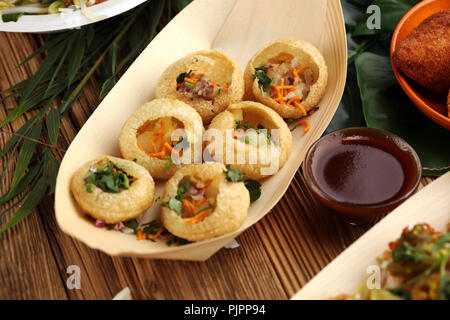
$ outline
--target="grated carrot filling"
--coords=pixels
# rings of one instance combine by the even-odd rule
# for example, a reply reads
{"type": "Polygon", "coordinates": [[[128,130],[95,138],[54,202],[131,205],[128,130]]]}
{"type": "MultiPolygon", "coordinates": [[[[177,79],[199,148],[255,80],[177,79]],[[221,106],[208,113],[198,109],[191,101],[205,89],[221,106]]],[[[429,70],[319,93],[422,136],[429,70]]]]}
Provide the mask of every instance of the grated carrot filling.
{"type": "MultiPolygon", "coordinates": [[[[273,90],[270,95],[271,98],[280,104],[299,108],[302,112],[302,116],[306,116],[307,114],[300,102],[304,98],[300,96],[295,96],[289,99],[286,99],[287,94],[297,89],[297,87],[292,85],[284,85],[284,78],[281,78],[279,85],[272,84],[271,87],[273,90]]],[[[304,65],[297,69],[292,67],[290,70],[299,81],[302,82],[302,80],[299,76],[298,73],[308,67],[304,65]]],[[[285,72],[283,75],[287,74],[285,72]]]]}
{"type": "Polygon", "coordinates": [[[145,150],[142,146],[138,144],[139,149],[149,156],[159,158],[160,160],[164,160],[163,156],[171,156],[173,149],[173,147],[168,143],[163,141],[163,138],[166,133],[165,130],[165,125],[164,120],[161,119],[160,124],[160,128],[154,134],[155,138],[154,139],[150,138],[149,142],[152,148],[153,152],[149,152],[145,150]],[[160,144],[161,146],[162,147],[158,148],[157,144],[160,144]]]}
{"type": "Polygon", "coordinates": [[[138,241],[143,240],[145,239],[145,235],[141,229],[139,229],[137,235],[137,239],[138,241]]]}
{"type": "Polygon", "coordinates": [[[162,233],[163,229],[163,227],[161,227],[156,233],[152,235],[148,235],[147,238],[151,240],[157,239],[162,233]]]}
{"type": "Polygon", "coordinates": [[[308,132],[310,129],[310,124],[309,120],[305,120],[307,119],[303,120],[302,120],[298,122],[298,125],[303,125],[305,126],[304,131],[304,133],[308,132]]]}
{"type": "Polygon", "coordinates": [[[194,216],[196,211],[196,208],[194,204],[190,201],[185,198],[182,201],[182,205],[187,209],[189,216],[194,216]]]}
{"type": "Polygon", "coordinates": [[[197,223],[203,220],[209,215],[210,211],[211,210],[206,210],[193,217],[189,218],[184,218],[184,222],[191,223],[197,223]]]}

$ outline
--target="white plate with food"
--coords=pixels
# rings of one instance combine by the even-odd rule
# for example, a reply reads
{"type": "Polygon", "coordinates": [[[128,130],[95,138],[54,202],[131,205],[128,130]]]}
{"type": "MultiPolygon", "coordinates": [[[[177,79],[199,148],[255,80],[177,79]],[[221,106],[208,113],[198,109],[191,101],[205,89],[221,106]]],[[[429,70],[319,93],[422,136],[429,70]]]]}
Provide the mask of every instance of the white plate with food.
{"type": "MultiPolygon", "coordinates": [[[[62,162],[58,176],[55,197],[55,211],[58,224],[63,231],[90,246],[111,255],[120,255],[162,259],[205,260],[268,213],[284,194],[303,160],[310,145],[322,135],[336,111],[345,86],[347,62],[347,51],[344,21],[339,1],[285,0],[283,6],[274,6],[272,1],[227,0],[223,1],[195,0],[168,24],[141,54],[87,121],[70,146],[62,162]],[[241,118],[266,119],[264,123],[281,129],[281,134],[287,136],[273,144],[274,149],[280,149],[281,169],[265,180],[253,174],[252,167],[238,167],[263,184],[260,199],[249,204],[249,198],[237,171],[215,166],[176,169],[168,159],[167,150],[176,149],[178,145],[162,144],[161,137],[166,135],[166,129],[181,126],[187,131],[187,148],[199,138],[191,129],[203,123],[207,129],[212,117],[201,112],[204,107],[216,114],[210,125],[220,130],[236,115],[241,116],[240,125],[248,129],[252,127],[241,118]],[[112,211],[124,203],[113,204],[120,197],[103,196],[99,187],[109,189],[107,179],[111,182],[110,191],[127,189],[126,193],[133,197],[143,189],[148,189],[145,201],[131,202],[130,209],[139,211],[149,198],[158,200],[133,223],[109,225],[115,230],[105,228],[105,222],[114,223],[123,216],[110,219],[112,211]],[[303,123],[311,126],[308,132],[301,125],[290,133],[286,124],[274,109],[257,102],[240,102],[244,93],[244,71],[250,60],[256,63],[247,68],[247,77],[253,89],[246,93],[246,98],[264,102],[270,95],[278,101],[285,101],[283,107],[298,108],[292,117],[303,117],[306,110],[314,110],[303,123]],[[273,54],[276,47],[291,53],[278,55],[276,59],[290,56],[290,63],[300,63],[304,67],[292,66],[293,71],[285,71],[292,77],[290,87],[280,79],[263,85],[264,75],[278,62],[272,59],[272,65],[260,65],[265,53],[273,54]],[[199,195],[201,185],[218,185],[217,204],[204,204],[194,217],[180,218],[186,208],[194,210],[189,201],[202,202],[209,189],[199,195]],[[163,220],[165,228],[178,237],[194,241],[181,246],[170,245],[160,238],[162,228],[149,222],[141,229],[142,221],[163,220]],[[314,94],[310,100],[286,93],[296,90],[293,84],[301,86],[300,81],[311,82],[307,87],[314,94]],[[201,226],[217,223],[217,211],[224,215],[233,215],[224,228],[204,231],[201,226]],[[98,165],[81,167],[86,163],[104,155],[127,158],[129,162],[121,168],[119,162],[108,163],[108,158],[102,158],[98,165]],[[96,195],[113,200],[98,208],[95,203],[96,195]],[[132,161],[150,172],[155,183],[139,170],[132,161]],[[200,70],[190,69],[190,63],[198,63],[200,70]],[[113,210],[105,216],[101,215],[107,206],[113,210]],[[211,64],[221,70],[215,74],[211,72],[211,64]],[[327,72],[328,85],[319,74],[327,72]],[[208,98],[209,93],[214,95],[214,105],[208,98]],[[224,71],[230,78],[217,76],[224,71]],[[92,206],[83,205],[84,200],[92,202],[92,206]],[[227,103],[235,103],[224,112],[227,103]],[[312,58],[318,51],[321,59],[312,58]],[[98,221],[88,218],[86,211],[98,221]],[[195,185],[195,192],[186,190],[195,185]],[[288,38],[301,40],[277,41],[288,38]],[[211,90],[198,90],[200,86],[211,90]]],[[[248,143],[245,133],[236,144],[244,145],[248,143]]]]}
{"type": "Polygon", "coordinates": [[[414,299],[449,299],[447,283],[447,293],[442,292],[439,296],[439,287],[443,291],[445,278],[441,274],[446,274],[448,279],[450,248],[450,199],[449,195],[450,185],[450,173],[447,173],[421,190],[389,214],[343,252],[320,272],[297,293],[291,298],[300,300],[323,299],[334,299],[387,300],[407,298],[414,299]]]}
{"type": "Polygon", "coordinates": [[[17,0],[0,0],[0,31],[11,32],[27,32],[36,33],[61,31],[76,28],[113,17],[129,10],[143,3],[148,0],[75,0],[71,1],[53,0],[48,1],[44,4],[37,0],[30,0],[23,4],[17,0]],[[73,3],[67,4],[69,2],[73,3]]]}

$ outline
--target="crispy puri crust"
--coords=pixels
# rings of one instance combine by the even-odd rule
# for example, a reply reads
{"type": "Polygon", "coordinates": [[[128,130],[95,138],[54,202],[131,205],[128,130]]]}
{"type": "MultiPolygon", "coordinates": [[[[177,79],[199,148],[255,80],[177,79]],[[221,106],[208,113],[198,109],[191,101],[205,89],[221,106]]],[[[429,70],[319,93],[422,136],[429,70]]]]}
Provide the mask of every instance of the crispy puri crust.
{"type": "Polygon", "coordinates": [[[184,102],[192,106],[200,115],[205,124],[210,122],[214,116],[223,111],[229,105],[236,102],[241,101],[244,93],[244,86],[243,73],[237,64],[228,56],[222,52],[217,50],[203,51],[194,52],[170,65],[163,73],[158,82],[155,94],[156,98],[173,98],[184,102]],[[203,73],[209,79],[223,86],[229,82],[230,86],[226,93],[224,90],[220,95],[217,95],[213,101],[197,97],[192,100],[184,94],[176,91],[176,80],[179,75],[184,72],[188,72],[191,70],[195,73],[203,73]]]}
{"type": "Polygon", "coordinates": [[[212,179],[220,175],[220,181],[218,194],[216,200],[216,207],[212,213],[203,220],[197,223],[188,223],[184,221],[182,217],[173,211],[166,207],[162,207],[161,213],[161,217],[163,224],[172,234],[190,241],[199,241],[215,237],[237,230],[241,225],[247,214],[250,203],[249,194],[243,182],[228,182],[223,172],[225,168],[224,164],[214,163],[205,163],[203,164],[188,165],[179,169],[167,182],[164,193],[163,201],[167,201],[172,197],[176,197],[179,182],[186,176],[191,176],[196,175],[206,179],[212,179]]]}
{"type": "Polygon", "coordinates": [[[302,113],[300,109],[285,105],[280,104],[271,98],[263,96],[259,88],[257,79],[253,79],[253,75],[256,67],[281,53],[287,53],[300,59],[300,64],[305,64],[310,67],[313,73],[314,83],[311,87],[308,95],[305,100],[301,103],[307,112],[315,107],[320,101],[325,93],[328,79],[328,72],[326,63],[322,55],[317,48],[308,42],[303,40],[291,39],[283,39],[273,42],[259,51],[252,57],[247,66],[244,73],[245,89],[244,100],[256,100],[275,110],[282,118],[298,118],[302,117],[302,113]]]}
{"type": "Polygon", "coordinates": [[[110,156],[104,156],[88,162],[75,172],[71,180],[71,189],[75,199],[82,210],[97,219],[105,221],[107,223],[116,223],[133,219],[149,208],[153,204],[155,186],[152,178],[146,169],[132,161],[122,159],[110,156]],[[122,169],[130,175],[138,179],[132,183],[129,189],[123,190],[118,193],[108,193],[103,191],[99,188],[94,188],[92,193],[87,192],[84,179],[90,174],[89,169],[95,167],[105,164],[109,160],[118,167],[122,169]]]}
{"type": "MultiPolygon", "coordinates": [[[[274,155],[278,157],[278,170],[282,168],[289,156],[292,146],[292,134],[288,127],[281,117],[272,109],[258,102],[244,101],[229,106],[227,110],[216,116],[211,123],[208,129],[216,129],[220,131],[223,137],[226,137],[226,130],[235,128],[235,122],[232,111],[240,109],[249,113],[257,113],[261,121],[265,120],[271,123],[271,129],[279,129],[278,141],[279,145],[274,155]]],[[[232,168],[237,168],[243,173],[246,179],[251,179],[260,180],[269,176],[262,173],[262,169],[270,167],[273,160],[269,159],[268,163],[264,163],[258,158],[258,163],[254,164],[230,164],[232,168]]],[[[245,150],[246,159],[249,159],[249,154],[258,154],[258,148],[252,145],[246,144],[242,141],[232,139],[232,146],[226,146],[227,140],[224,139],[223,160],[226,164],[227,154],[227,150],[245,150]]],[[[206,146],[214,157],[213,143],[206,146]]],[[[273,145],[269,145],[268,147],[269,151],[273,145]]],[[[268,154],[271,155],[270,150],[268,154]]],[[[218,162],[220,159],[216,159],[218,162]]]]}
{"type": "Polygon", "coordinates": [[[426,19],[418,26],[404,39],[399,44],[393,55],[393,63],[409,78],[438,94],[446,94],[450,88],[450,9],[436,13],[426,19]]]}
{"type": "MultiPolygon", "coordinates": [[[[191,148],[187,150],[195,150],[195,148],[201,148],[197,155],[201,156],[202,141],[202,137],[204,130],[201,117],[192,107],[181,101],[173,99],[155,99],[145,104],[136,111],[125,123],[122,129],[119,140],[120,151],[125,159],[132,160],[136,159],[136,162],[146,168],[155,179],[168,180],[180,165],[173,165],[165,171],[163,166],[168,160],[161,160],[157,158],[149,156],[138,147],[137,138],[137,130],[149,120],[154,120],[165,117],[172,117],[183,123],[191,148]]],[[[191,152],[191,162],[194,163],[195,152],[191,152]]]]}

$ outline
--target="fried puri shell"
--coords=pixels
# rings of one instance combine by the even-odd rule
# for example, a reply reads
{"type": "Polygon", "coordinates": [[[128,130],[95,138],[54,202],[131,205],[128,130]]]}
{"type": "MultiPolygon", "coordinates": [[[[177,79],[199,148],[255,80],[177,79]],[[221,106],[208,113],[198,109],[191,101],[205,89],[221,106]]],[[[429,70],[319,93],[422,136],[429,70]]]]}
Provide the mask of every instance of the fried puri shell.
{"type": "Polygon", "coordinates": [[[75,172],[71,180],[71,190],[76,201],[83,211],[95,218],[111,224],[129,220],[137,217],[151,206],[153,202],[155,186],[152,178],[146,169],[132,161],[122,159],[110,156],[103,156],[88,162],[75,172]],[[111,193],[105,192],[96,186],[92,193],[86,192],[85,179],[91,174],[90,169],[102,166],[108,162],[110,161],[129,175],[138,179],[132,182],[128,189],[123,189],[118,193],[111,193]]]}
{"type": "Polygon", "coordinates": [[[202,221],[195,223],[185,222],[183,218],[175,212],[166,207],[162,207],[161,214],[162,223],[166,229],[176,236],[191,241],[199,241],[208,239],[222,235],[237,230],[241,225],[247,214],[248,209],[250,205],[250,199],[248,191],[243,182],[228,182],[224,173],[225,167],[223,164],[215,163],[204,163],[185,166],[177,170],[175,174],[167,182],[164,192],[163,201],[167,201],[171,198],[176,196],[179,183],[186,177],[191,177],[195,176],[204,180],[210,180],[219,179],[215,207],[211,213],[202,221]]]}
{"type": "Polygon", "coordinates": [[[400,42],[392,57],[394,63],[407,77],[411,79],[432,91],[439,94],[446,94],[450,88],[450,9],[438,12],[432,15],[419,24],[407,37],[400,42]]]}
{"type": "MultiPolygon", "coordinates": [[[[282,168],[289,156],[292,146],[292,134],[288,127],[281,117],[272,109],[258,102],[244,101],[229,106],[226,110],[215,117],[207,130],[214,129],[219,131],[223,137],[223,149],[222,154],[219,154],[213,141],[207,145],[208,152],[214,157],[216,161],[222,161],[230,166],[239,170],[244,174],[245,179],[261,180],[269,175],[275,174],[278,170],[282,168]],[[278,144],[272,143],[267,146],[267,158],[260,157],[259,147],[252,144],[247,144],[243,141],[236,139],[225,138],[228,132],[236,127],[236,120],[249,121],[254,123],[253,126],[262,125],[269,130],[278,129],[278,144]],[[227,153],[232,152],[236,154],[241,150],[245,151],[245,164],[237,164],[237,157],[232,163],[226,160],[234,158],[227,153]],[[258,155],[256,163],[250,164],[250,155],[258,155]],[[268,170],[271,166],[277,170],[275,171],[268,170]],[[271,171],[271,174],[266,173],[271,171]],[[276,164],[278,159],[278,165],[276,164]]],[[[271,132],[273,137],[276,136],[271,132]]]]}
{"type": "Polygon", "coordinates": [[[214,116],[223,111],[229,105],[236,102],[241,101],[244,93],[244,88],[243,73],[237,64],[228,56],[222,52],[217,50],[194,52],[182,58],[169,66],[163,73],[158,82],[155,94],[156,98],[173,98],[184,102],[192,106],[200,115],[205,124],[210,122],[214,116]],[[204,74],[206,78],[222,86],[226,86],[229,82],[229,88],[216,96],[213,100],[209,100],[199,97],[192,98],[183,93],[177,91],[177,78],[180,74],[189,72],[191,69],[193,73],[200,74],[204,74]]]}
{"type": "Polygon", "coordinates": [[[293,39],[282,39],[274,42],[257,52],[248,63],[244,73],[245,89],[244,100],[256,100],[275,110],[282,118],[298,118],[302,117],[302,111],[298,108],[280,104],[268,96],[263,96],[258,85],[258,80],[253,77],[255,73],[255,68],[266,62],[277,62],[275,63],[289,62],[295,57],[297,57],[300,65],[306,65],[312,70],[313,76],[313,83],[307,96],[301,103],[306,112],[317,106],[324,94],[326,89],[328,78],[328,73],[327,66],[323,57],[319,50],[310,43],[303,40],[293,39]]]}
{"type": "Polygon", "coordinates": [[[144,128],[149,121],[155,121],[162,118],[171,117],[183,125],[190,147],[182,152],[189,152],[190,156],[190,163],[194,163],[196,154],[195,148],[199,148],[198,156],[201,156],[202,141],[202,137],[204,130],[201,117],[192,107],[181,101],[173,99],[155,99],[145,104],[136,111],[125,123],[122,129],[119,140],[120,151],[125,159],[134,160],[148,170],[152,176],[156,179],[166,180],[171,177],[178,167],[184,164],[174,164],[167,169],[163,166],[169,161],[150,156],[143,150],[139,147],[137,138],[139,129],[144,128]]]}

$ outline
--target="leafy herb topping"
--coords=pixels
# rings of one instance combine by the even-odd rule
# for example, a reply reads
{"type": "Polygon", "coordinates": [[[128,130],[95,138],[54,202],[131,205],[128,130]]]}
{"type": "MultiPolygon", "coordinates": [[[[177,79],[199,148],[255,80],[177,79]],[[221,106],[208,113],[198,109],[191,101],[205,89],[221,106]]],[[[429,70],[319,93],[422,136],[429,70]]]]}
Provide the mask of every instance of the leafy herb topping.
{"type": "Polygon", "coordinates": [[[264,94],[264,92],[269,92],[270,94],[270,90],[266,89],[269,87],[273,84],[273,79],[272,79],[267,76],[267,72],[268,68],[263,66],[265,65],[261,63],[261,65],[255,68],[255,72],[252,76],[256,79],[258,79],[258,85],[260,89],[262,94],[264,94]]]}
{"type": "Polygon", "coordinates": [[[174,198],[170,198],[168,201],[164,202],[158,197],[156,200],[161,206],[166,207],[167,207],[175,212],[179,215],[181,215],[182,209],[182,200],[186,197],[188,197],[192,195],[185,192],[190,189],[192,185],[191,185],[190,181],[183,181],[178,185],[177,194],[174,198]]]}
{"type": "Polygon", "coordinates": [[[184,72],[179,75],[176,79],[177,84],[181,84],[183,83],[185,78],[189,78],[191,76],[192,72],[192,71],[191,69],[188,73],[184,72]]]}
{"type": "Polygon", "coordinates": [[[224,172],[226,175],[227,180],[231,182],[244,182],[244,184],[248,191],[250,196],[250,201],[253,202],[259,199],[261,195],[261,185],[258,181],[249,179],[244,181],[243,179],[243,175],[239,170],[235,168],[231,168],[230,165],[226,165],[226,169],[224,172]]]}
{"type": "Polygon", "coordinates": [[[121,190],[119,188],[128,189],[133,182],[129,180],[133,178],[128,175],[123,171],[117,167],[109,160],[104,166],[96,168],[95,172],[93,172],[86,178],[85,185],[87,192],[92,193],[95,187],[101,188],[104,192],[113,193],[117,193],[121,190]]]}
{"type": "Polygon", "coordinates": [[[393,250],[392,254],[393,260],[394,262],[403,261],[418,262],[425,259],[431,258],[430,256],[423,251],[416,248],[412,246],[407,242],[403,240],[399,247],[393,250]]]}
{"type": "Polygon", "coordinates": [[[227,180],[231,182],[239,182],[243,181],[243,175],[239,170],[235,168],[231,168],[230,165],[226,165],[226,170],[222,171],[225,173],[226,177],[227,180]]]}
{"type": "Polygon", "coordinates": [[[244,183],[249,192],[250,196],[250,201],[253,202],[259,199],[261,195],[261,185],[258,181],[248,179],[250,180],[245,180],[244,183]]]}

